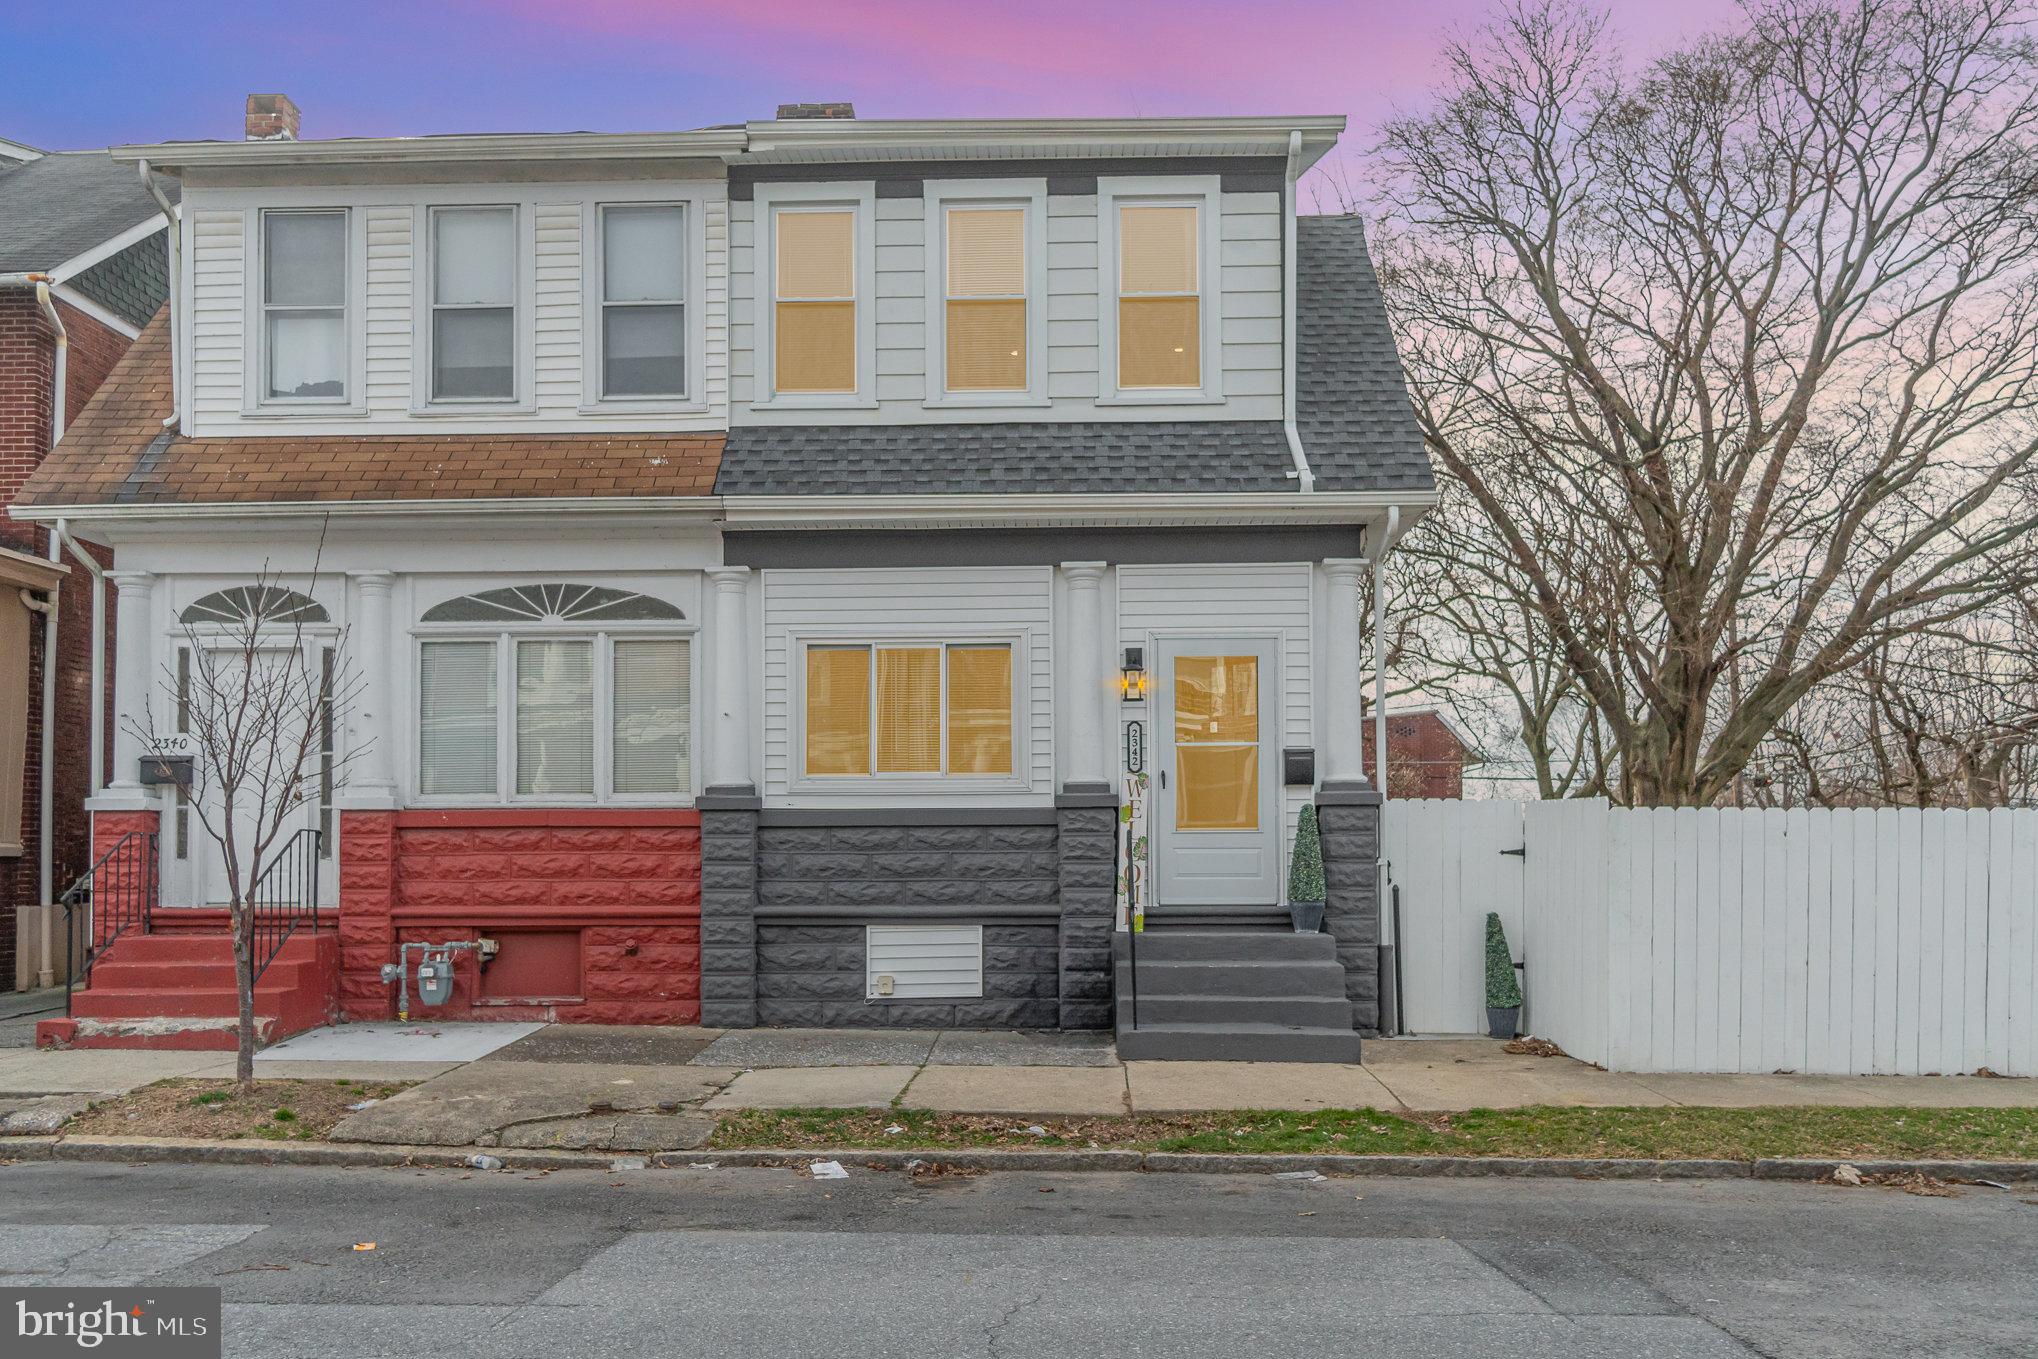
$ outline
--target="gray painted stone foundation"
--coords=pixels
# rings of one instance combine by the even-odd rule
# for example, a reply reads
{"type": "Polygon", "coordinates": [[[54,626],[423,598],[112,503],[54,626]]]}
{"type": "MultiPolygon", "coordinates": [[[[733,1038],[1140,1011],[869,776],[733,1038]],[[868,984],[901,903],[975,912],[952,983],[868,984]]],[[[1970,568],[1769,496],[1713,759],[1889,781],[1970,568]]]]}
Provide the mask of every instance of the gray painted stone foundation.
{"type": "Polygon", "coordinates": [[[758,826],[761,803],[753,788],[710,788],[698,802],[702,823],[701,982],[702,1024],[712,1027],[749,1027],[758,1024],[756,907],[758,826]]]}
{"type": "Polygon", "coordinates": [[[1116,794],[1102,788],[1081,788],[1071,785],[1057,800],[1058,891],[1062,911],[1059,929],[1059,1028],[1090,1029],[1110,1027],[1112,1020],[1112,941],[1117,859],[1118,815],[1116,794]]]}
{"type": "Polygon", "coordinates": [[[1380,1008],[1379,947],[1381,937],[1378,865],[1382,819],[1381,795],[1368,783],[1327,783],[1320,788],[1316,797],[1327,888],[1324,930],[1336,939],[1338,959],[1344,968],[1354,1027],[1366,1035],[1379,1033],[1380,1008]]]}
{"type": "Polygon", "coordinates": [[[758,928],[757,1016],[759,1024],[810,1027],[885,1027],[1054,1028],[1057,1022],[1056,928],[1052,920],[1036,924],[984,924],[984,996],[980,999],[905,1002],[865,999],[865,923],[782,923],[766,920],[758,928]]]}

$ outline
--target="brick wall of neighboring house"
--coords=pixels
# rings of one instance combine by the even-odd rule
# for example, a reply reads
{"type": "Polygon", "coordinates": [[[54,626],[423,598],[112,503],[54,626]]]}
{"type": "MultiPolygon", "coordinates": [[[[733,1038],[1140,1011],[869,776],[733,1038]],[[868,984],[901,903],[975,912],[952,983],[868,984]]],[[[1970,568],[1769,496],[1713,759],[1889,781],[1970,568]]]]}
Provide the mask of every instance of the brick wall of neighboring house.
{"type": "Polygon", "coordinates": [[[341,812],[339,847],[341,973],[340,1009],[349,1021],[392,1018],[398,994],[378,976],[400,943],[495,939],[502,950],[484,973],[473,953],[457,955],[453,999],[443,1007],[411,1013],[443,1019],[547,1020],[619,1024],[689,1024],[700,1020],[700,816],[691,810],[497,809],[482,811],[341,812]]]}
{"type": "MultiPolygon", "coordinates": [[[[1463,770],[1473,754],[1461,743],[1447,723],[1435,712],[1394,713],[1390,708],[1388,719],[1388,797],[1395,799],[1460,799],[1463,795],[1463,770]]],[[[1374,768],[1375,729],[1369,714],[1364,725],[1364,756],[1367,775],[1370,779],[1374,768]]]]}
{"type": "MultiPolygon", "coordinates": [[[[30,289],[0,291],[0,546],[40,557],[47,555],[47,530],[6,517],[3,510],[47,451],[54,378],[54,336],[30,289]]],[[[82,804],[89,792],[90,626],[90,576],[76,563],[60,595],[57,684],[53,883],[59,893],[90,865],[91,828],[82,804]]],[[[39,903],[40,791],[43,750],[41,701],[44,662],[41,630],[36,628],[31,641],[28,738],[24,772],[22,856],[0,862],[0,990],[12,986],[15,974],[15,907],[39,903]]],[[[128,338],[86,314],[58,302],[71,345],[67,368],[67,420],[74,420],[130,344],[128,338]]],[[[106,701],[111,712],[112,592],[108,592],[106,701]]],[[[112,565],[112,553],[94,550],[102,565],[112,565]]]]}

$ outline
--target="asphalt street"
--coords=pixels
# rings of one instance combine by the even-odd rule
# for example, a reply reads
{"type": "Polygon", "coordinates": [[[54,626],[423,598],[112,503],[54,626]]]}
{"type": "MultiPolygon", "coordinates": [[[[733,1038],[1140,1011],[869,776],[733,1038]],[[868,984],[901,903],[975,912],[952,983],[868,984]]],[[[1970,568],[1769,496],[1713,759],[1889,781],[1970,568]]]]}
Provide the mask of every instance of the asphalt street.
{"type": "Polygon", "coordinates": [[[2031,1355],[2038,1326],[2038,1192],[1968,1188],[1957,1199],[1786,1184],[1342,1179],[1307,1182],[1162,1174],[1001,1174],[921,1180],[853,1167],[848,1181],[815,1181],[782,1169],[528,1173],[22,1163],[0,1168],[0,1284],[215,1285],[224,1290],[226,1353],[270,1359],[400,1356],[881,1356],[1396,1356],[1598,1357],[2031,1355]]]}

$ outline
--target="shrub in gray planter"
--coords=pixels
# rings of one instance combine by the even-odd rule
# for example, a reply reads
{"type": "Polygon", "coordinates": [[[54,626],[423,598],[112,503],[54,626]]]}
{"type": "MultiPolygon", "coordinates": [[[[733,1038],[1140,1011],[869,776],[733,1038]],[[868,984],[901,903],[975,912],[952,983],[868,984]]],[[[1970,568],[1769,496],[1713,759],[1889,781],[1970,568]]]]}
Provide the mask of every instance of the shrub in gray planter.
{"type": "Polygon", "coordinates": [[[1326,897],[1326,887],[1317,814],[1313,805],[1307,805],[1300,814],[1291,866],[1288,899],[1293,927],[1296,933],[1317,933],[1321,927],[1326,897]]]}
{"type": "Polygon", "coordinates": [[[1490,1036],[1497,1039],[1512,1039],[1516,1033],[1522,1001],[1522,995],[1501,920],[1497,913],[1488,913],[1486,923],[1485,960],[1485,990],[1490,1036]]]}

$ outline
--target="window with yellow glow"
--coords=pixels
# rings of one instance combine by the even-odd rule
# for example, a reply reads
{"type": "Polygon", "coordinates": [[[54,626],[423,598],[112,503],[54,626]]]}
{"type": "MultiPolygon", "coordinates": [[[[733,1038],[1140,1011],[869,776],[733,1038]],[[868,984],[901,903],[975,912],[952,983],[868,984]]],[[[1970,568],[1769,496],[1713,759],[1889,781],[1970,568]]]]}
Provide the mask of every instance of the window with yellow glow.
{"type": "Polygon", "coordinates": [[[890,645],[808,645],[805,666],[805,773],[809,776],[1009,776],[1013,771],[1013,664],[1010,644],[921,643],[890,645]]]}
{"type": "Polygon", "coordinates": [[[1179,830],[1256,830],[1259,825],[1259,750],[1260,704],[1258,658],[1254,656],[1179,656],[1174,663],[1174,740],[1177,769],[1176,824],[1179,830]]]}
{"type": "Polygon", "coordinates": [[[1024,208],[948,208],[946,215],[946,384],[949,391],[1023,391],[1028,387],[1024,208]]]}
{"type": "Polygon", "coordinates": [[[848,209],[813,210],[782,208],[775,213],[774,381],[777,392],[846,394],[857,390],[857,326],[855,213],[848,209]]]}
{"type": "Polygon", "coordinates": [[[1197,210],[1194,206],[1129,204],[1118,208],[1118,383],[1121,388],[1195,388],[1201,385],[1201,308],[1197,210]]]}

